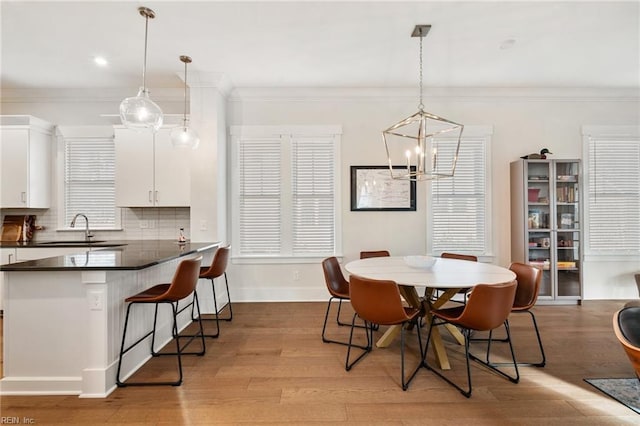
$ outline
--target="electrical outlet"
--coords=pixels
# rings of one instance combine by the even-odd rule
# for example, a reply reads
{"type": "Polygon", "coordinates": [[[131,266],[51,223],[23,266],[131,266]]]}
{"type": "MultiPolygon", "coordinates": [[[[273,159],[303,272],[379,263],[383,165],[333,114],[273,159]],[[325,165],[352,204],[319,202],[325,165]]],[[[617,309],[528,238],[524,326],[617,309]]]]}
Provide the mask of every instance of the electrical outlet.
{"type": "Polygon", "coordinates": [[[201,220],[200,223],[200,230],[202,231],[206,231],[207,229],[208,223],[207,225],[207,220],[201,220]]]}
{"type": "Polygon", "coordinates": [[[88,298],[89,306],[90,310],[96,311],[100,311],[103,310],[103,295],[101,292],[95,291],[91,291],[89,292],[88,293],[88,298]]]}
{"type": "Polygon", "coordinates": [[[300,274],[298,270],[294,270],[293,273],[293,279],[294,281],[298,281],[300,278],[300,274]]]}
{"type": "Polygon", "coordinates": [[[140,220],[139,222],[139,226],[141,229],[145,229],[149,228],[149,221],[147,220],[140,220]]]}

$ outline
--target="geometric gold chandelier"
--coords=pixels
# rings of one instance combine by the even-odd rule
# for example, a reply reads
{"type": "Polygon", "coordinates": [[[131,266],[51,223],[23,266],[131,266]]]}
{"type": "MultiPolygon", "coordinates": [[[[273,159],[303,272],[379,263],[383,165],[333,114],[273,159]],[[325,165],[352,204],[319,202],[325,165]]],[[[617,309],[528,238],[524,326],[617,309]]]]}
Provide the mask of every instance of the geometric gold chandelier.
{"type": "Polygon", "coordinates": [[[418,112],[402,120],[386,129],[382,133],[387,155],[390,174],[393,179],[409,180],[414,181],[433,180],[454,176],[463,129],[463,125],[424,111],[423,98],[423,64],[422,49],[423,39],[429,32],[431,25],[416,25],[411,36],[420,38],[419,101],[418,112]],[[445,140],[449,142],[444,149],[439,150],[438,143],[444,144],[445,140]],[[451,135],[441,136],[448,133],[451,135]]]}

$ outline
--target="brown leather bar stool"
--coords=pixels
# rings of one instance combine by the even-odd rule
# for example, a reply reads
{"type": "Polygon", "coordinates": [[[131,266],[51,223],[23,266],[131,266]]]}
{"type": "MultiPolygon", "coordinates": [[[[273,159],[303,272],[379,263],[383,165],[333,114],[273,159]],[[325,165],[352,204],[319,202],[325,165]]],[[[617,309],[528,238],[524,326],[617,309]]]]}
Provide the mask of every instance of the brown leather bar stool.
{"type": "Polygon", "coordinates": [[[205,355],[205,343],[202,322],[198,320],[200,332],[196,335],[186,336],[180,336],[177,327],[177,315],[190,307],[197,309],[199,317],[200,310],[196,290],[202,256],[193,259],[182,260],[178,266],[170,284],[159,284],[124,300],[128,305],[127,309],[116,377],[116,383],[118,387],[133,386],[166,385],[179,386],[182,382],[183,376],[181,355],[205,355]],[[151,345],[151,356],[158,356],[173,355],[177,356],[179,377],[175,382],[123,382],[120,377],[121,368],[123,356],[129,351],[151,335],[152,336],[151,345]],[[152,330],[125,349],[126,336],[131,308],[138,304],[154,304],[155,308],[153,326],[152,330]],[[162,303],[168,304],[172,307],[173,323],[172,333],[176,344],[176,352],[164,353],[159,353],[154,350],[157,320],[158,306],[162,303]],[[201,338],[202,350],[195,352],[184,352],[185,348],[198,336],[201,338]],[[178,302],[193,295],[192,301],[178,310],[178,302]],[[184,345],[180,344],[180,337],[189,339],[184,345]]]}
{"type": "Polygon", "coordinates": [[[214,318],[202,318],[203,321],[216,321],[216,330],[215,334],[205,334],[206,337],[218,338],[220,332],[219,327],[219,320],[231,321],[233,317],[232,306],[230,295],[226,270],[228,262],[230,250],[230,246],[228,245],[223,247],[219,247],[214,254],[211,265],[208,267],[200,267],[199,279],[209,279],[211,282],[211,286],[213,295],[214,309],[214,318]],[[228,300],[227,304],[218,309],[214,279],[224,275],[225,284],[228,300]],[[218,314],[227,306],[229,307],[229,317],[222,317],[218,314]]]}

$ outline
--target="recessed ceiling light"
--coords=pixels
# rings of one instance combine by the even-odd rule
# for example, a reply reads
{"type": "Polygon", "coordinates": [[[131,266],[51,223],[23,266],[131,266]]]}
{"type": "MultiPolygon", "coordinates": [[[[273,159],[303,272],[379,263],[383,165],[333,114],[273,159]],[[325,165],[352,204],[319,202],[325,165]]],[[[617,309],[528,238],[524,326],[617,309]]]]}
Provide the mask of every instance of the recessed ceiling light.
{"type": "Polygon", "coordinates": [[[516,43],[516,40],[514,39],[506,39],[499,46],[501,50],[504,50],[512,48],[516,43]]]}
{"type": "Polygon", "coordinates": [[[94,62],[97,66],[104,67],[108,65],[108,62],[104,57],[100,56],[95,56],[93,60],[94,60],[94,62]]]}

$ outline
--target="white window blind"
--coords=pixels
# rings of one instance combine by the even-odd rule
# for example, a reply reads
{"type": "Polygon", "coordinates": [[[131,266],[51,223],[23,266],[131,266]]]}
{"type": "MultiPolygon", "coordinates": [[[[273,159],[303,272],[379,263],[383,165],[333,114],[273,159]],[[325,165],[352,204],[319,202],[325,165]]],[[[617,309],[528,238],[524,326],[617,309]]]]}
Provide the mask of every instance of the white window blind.
{"type": "Polygon", "coordinates": [[[91,229],[113,229],[119,226],[115,204],[115,150],[113,137],[63,137],[64,145],[64,224],[67,228],[76,213],[84,213],[89,219],[91,229]]]}
{"type": "Polygon", "coordinates": [[[294,255],[306,254],[310,255],[332,253],[334,249],[334,219],[335,215],[334,190],[335,186],[334,173],[334,151],[332,139],[310,139],[301,138],[293,140],[292,165],[292,246],[294,255]]]}
{"type": "MultiPolygon", "coordinates": [[[[487,161],[488,137],[476,137],[463,135],[454,177],[432,181],[427,208],[430,220],[429,226],[430,232],[428,239],[429,251],[436,254],[446,251],[480,255],[487,255],[491,252],[488,226],[489,212],[489,183],[487,161]]],[[[437,140],[436,145],[439,159],[451,158],[456,146],[455,139],[437,140]]],[[[446,170],[451,164],[441,164],[446,170]]]]}
{"type": "Polygon", "coordinates": [[[282,249],[281,227],[282,223],[281,157],[281,138],[275,139],[245,139],[240,141],[238,146],[239,170],[239,238],[240,254],[249,255],[270,255],[279,254],[282,249]]]}
{"type": "Polygon", "coordinates": [[[640,254],[640,141],[638,137],[621,138],[601,137],[596,136],[587,138],[588,163],[587,196],[588,249],[591,253],[608,254],[640,254]]]}
{"type": "Polygon", "coordinates": [[[338,167],[337,135],[314,125],[305,132],[305,126],[297,126],[289,132],[287,126],[274,128],[267,126],[243,126],[231,129],[234,143],[234,198],[232,205],[234,256],[260,258],[296,257],[300,258],[323,257],[335,254],[337,249],[336,237],[339,227],[337,171],[338,167]]]}

